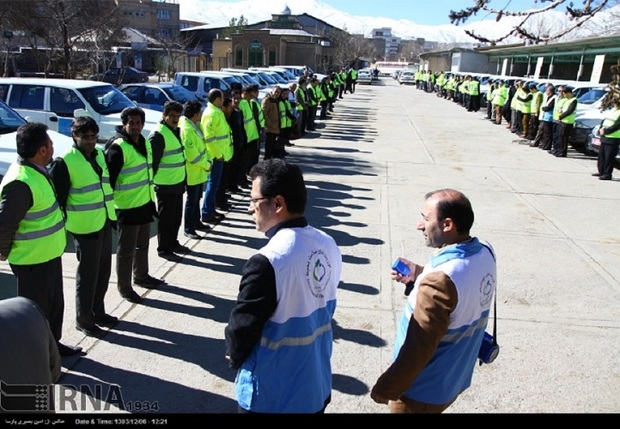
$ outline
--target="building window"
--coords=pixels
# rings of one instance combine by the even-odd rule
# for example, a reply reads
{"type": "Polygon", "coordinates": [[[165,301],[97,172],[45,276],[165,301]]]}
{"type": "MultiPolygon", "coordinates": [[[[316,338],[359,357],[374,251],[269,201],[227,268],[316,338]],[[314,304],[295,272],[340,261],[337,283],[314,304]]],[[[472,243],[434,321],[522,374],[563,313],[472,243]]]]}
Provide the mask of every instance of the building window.
{"type": "Polygon", "coordinates": [[[235,49],[235,58],[234,65],[237,67],[243,66],[243,49],[241,45],[237,45],[237,47],[235,49]]]}
{"type": "Polygon", "coordinates": [[[160,28],[158,31],[159,36],[163,38],[172,38],[173,33],[171,28],[160,28]]]}
{"type": "Polygon", "coordinates": [[[248,58],[248,67],[260,66],[264,65],[263,51],[263,47],[262,43],[258,40],[253,40],[249,43],[248,58]]]}
{"type": "Polygon", "coordinates": [[[171,18],[171,14],[170,10],[164,10],[158,9],[157,12],[157,19],[160,20],[170,20],[171,18]]]}
{"type": "Polygon", "coordinates": [[[276,48],[275,46],[271,46],[269,50],[269,61],[268,65],[271,66],[275,65],[278,63],[276,61],[277,57],[276,52],[276,48]]]}

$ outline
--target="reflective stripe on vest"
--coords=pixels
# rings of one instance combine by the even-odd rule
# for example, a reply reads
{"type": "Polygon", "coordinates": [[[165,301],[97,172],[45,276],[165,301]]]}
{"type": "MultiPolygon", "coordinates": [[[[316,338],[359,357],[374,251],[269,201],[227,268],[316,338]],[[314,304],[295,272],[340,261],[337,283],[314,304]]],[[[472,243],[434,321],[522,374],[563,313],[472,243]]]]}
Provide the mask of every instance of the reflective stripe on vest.
{"type": "MultiPolygon", "coordinates": [[[[574,109],[572,113],[568,116],[562,119],[561,120],[562,123],[569,124],[574,124],[576,117],[576,109],[574,109]]],[[[574,98],[568,99],[563,99],[565,103],[562,103],[562,112],[567,111],[573,102],[576,106],[577,100],[577,99],[573,97],[574,98]]]]}
{"type": "Polygon", "coordinates": [[[19,223],[15,233],[8,257],[9,263],[16,265],[32,265],[46,262],[61,256],[64,252],[66,245],[66,232],[64,219],[52,184],[45,174],[30,166],[13,163],[9,168],[0,187],[0,195],[5,185],[14,181],[19,181],[27,185],[31,190],[33,204],[28,210],[25,216],[19,223]]]}
{"type": "MultiPolygon", "coordinates": [[[[608,112],[605,117],[603,121],[602,127],[604,128],[611,127],[620,117],[620,109],[614,108],[608,112]]],[[[616,138],[616,139],[620,138],[620,130],[617,130],[609,134],[605,134],[605,137],[610,138],[616,138]]]]}
{"type": "Polygon", "coordinates": [[[160,122],[155,130],[161,134],[165,142],[163,155],[160,161],[158,170],[154,178],[154,183],[158,185],[174,185],[183,182],[186,177],[184,152],[181,143],[169,127],[160,122]]]}
{"type": "Polygon", "coordinates": [[[114,190],[114,203],[116,209],[128,209],[140,207],[155,199],[152,172],[152,152],[150,144],[146,143],[147,158],[140,154],[134,146],[121,138],[113,142],[119,146],[123,153],[124,163],[116,182],[114,190]]]}
{"type": "Polygon", "coordinates": [[[246,133],[247,139],[247,143],[249,143],[259,139],[259,134],[253,112],[249,101],[245,99],[240,100],[239,107],[243,115],[244,128],[246,133]]]}
{"type": "Polygon", "coordinates": [[[65,152],[62,157],[68,169],[71,184],[65,209],[67,218],[66,227],[69,232],[80,234],[86,234],[100,231],[107,219],[116,220],[113,198],[113,191],[110,185],[109,175],[103,151],[95,146],[95,161],[101,169],[102,173],[101,178],[78,148],[72,147],[65,152]]]}

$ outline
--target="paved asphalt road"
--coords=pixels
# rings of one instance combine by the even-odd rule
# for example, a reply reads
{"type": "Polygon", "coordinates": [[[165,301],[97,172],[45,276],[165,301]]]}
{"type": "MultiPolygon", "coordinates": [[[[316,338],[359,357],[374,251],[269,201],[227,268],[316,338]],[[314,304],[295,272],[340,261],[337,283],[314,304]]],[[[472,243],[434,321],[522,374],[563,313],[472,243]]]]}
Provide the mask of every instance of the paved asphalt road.
{"type": "MultiPolygon", "coordinates": [[[[326,413],[387,413],[387,407],[373,403],[368,393],[377,378],[390,363],[395,326],[403,306],[402,286],[393,284],[389,276],[392,260],[401,255],[425,264],[431,253],[416,228],[425,192],[451,186],[463,191],[472,201],[476,217],[472,234],[492,242],[498,255],[498,336],[501,352],[493,364],[476,367],[472,385],[446,413],[614,413],[619,411],[620,377],[620,171],[615,180],[604,182],[592,177],[596,160],[570,149],[568,158],[556,158],[542,151],[512,142],[513,133],[484,119],[482,112],[470,113],[455,104],[384,77],[378,84],[364,85],[338,102],[332,119],[324,121],[317,133],[295,142],[288,159],[301,165],[309,188],[308,220],[334,237],[343,252],[344,268],[334,323],[333,400],[326,413]]],[[[142,304],[133,305],[120,299],[113,274],[106,307],[122,321],[98,341],[84,336],[73,328],[75,255],[72,248],[63,256],[66,306],[63,342],[82,345],[89,353],[82,358],[66,358],[56,400],[58,412],[118,411],[120,402],[128,412],[158,409],[158,413],[234,413],[233,373],[224,360],[223,330],[235,298],[244,261],[266,242],[247,213],[248,194],[234,196],[234,208],[202,241],[181,240],[193,250],[178,264],[157,258],[155,236],[151,243],[151,274],[165,279],[168,284],[155,290],[137,289],[145,298],[142,304]]],[[[14,283],[7,263],[0,264],[1,293],[5,296],[14,294],[14,283]]]]}

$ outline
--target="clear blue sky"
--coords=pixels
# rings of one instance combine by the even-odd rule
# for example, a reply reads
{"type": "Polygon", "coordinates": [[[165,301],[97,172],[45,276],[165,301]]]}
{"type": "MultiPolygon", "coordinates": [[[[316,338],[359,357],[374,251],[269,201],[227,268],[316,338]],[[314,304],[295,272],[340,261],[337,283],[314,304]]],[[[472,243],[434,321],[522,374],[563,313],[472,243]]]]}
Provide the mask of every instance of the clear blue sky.
{"type": "MultiPolygon", "coordinates": [[[[451,24],[448,16],[451,10],[459,11],[475,5],[475,0],[320,0],[324,3],[353,15],[384,17],[394,19],[407,19],[421,25],[446,25],[451,24]]],[[[499,9],[505,8],[508,4],[508,10],[526,10],[532,8],[540,8],[540,3],[536,4],[533,0],[493,0],[489,5],[494,8],[499,9]]],[[[480,12],[468,22],[484,19],[494,19],[495,15],[491,16],[486,12],[480,12]]],[[[574,3],[581,3],[579,0],[574,3]]]]}

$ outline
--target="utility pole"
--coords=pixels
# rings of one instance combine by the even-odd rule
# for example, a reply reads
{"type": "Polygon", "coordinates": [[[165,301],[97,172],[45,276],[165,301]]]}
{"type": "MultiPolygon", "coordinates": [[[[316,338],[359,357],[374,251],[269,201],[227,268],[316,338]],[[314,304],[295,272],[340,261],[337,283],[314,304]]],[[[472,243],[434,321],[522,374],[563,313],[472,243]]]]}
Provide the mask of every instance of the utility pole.
{"type": "Polygon", "coordinates": [[[14,36],[12,31],[6,29],[3,33],[4,38],[8,39],[7,40],[7,51],[5,59],[4,70],[3,76],[7,77],[9,76],[8,69],[8,62],[10,54],[11,46],[11,40],[14,36]]]}

